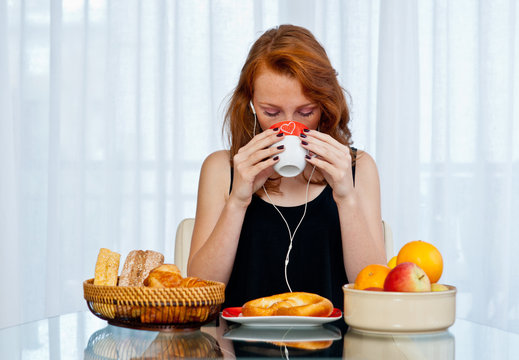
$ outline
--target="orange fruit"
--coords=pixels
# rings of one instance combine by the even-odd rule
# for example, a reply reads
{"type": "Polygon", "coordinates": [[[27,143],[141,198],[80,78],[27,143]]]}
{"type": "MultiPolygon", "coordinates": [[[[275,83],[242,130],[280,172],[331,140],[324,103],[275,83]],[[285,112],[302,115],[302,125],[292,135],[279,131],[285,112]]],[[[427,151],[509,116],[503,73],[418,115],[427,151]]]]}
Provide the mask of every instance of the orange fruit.
{"type": "Polygon", "coordinates": [[[363,290],[369,288],[384,288],[384,282],[388,273],[392,270],[386,265],[375,264],[371,264],[362,269],[357,276],[354,285],[354,289],[363,290]]]}
{"type": "Polygon", "coordinates": [[[443,261],[442,256],[438,249],[433,245],[424,241],[416,240],[418,241],[412,241],[404,245],[400,250],[397,257],[397,265],[404,262],[410,262],[414,263],[424,270],[429,278],[431,283],[435,283],[440,279],[443,269],[443,261]]]}
{"type": "Polygon", "coordinates": [[[392,269],[396,266],[397,256],[393,256],[389,261],[388,264],[387,264],[390,269],[392,269]]]}

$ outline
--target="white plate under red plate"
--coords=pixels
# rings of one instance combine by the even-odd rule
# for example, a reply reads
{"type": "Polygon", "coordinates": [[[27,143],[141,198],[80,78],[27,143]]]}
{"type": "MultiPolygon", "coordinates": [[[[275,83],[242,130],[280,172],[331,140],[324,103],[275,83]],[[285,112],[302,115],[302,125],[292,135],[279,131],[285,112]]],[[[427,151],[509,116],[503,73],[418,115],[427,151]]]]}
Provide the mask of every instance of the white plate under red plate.
{"type": "Polygon", "coordinates": [[[332,325],[328,325],[324,326],[300,327],[271,327],[233,326],[224,333],[223,337],[230,340],[251,341],[284,342],[291,342],[322,341],[337,340],[342,338],[341,331],[336,327],[332,325]]]}
{"type": "Polygon", "coordinates": [[[313,326],[319,326],[323,324],[335,321],[342,318],[342,313],[340,309],[335,308],[330,316],[326,317],[296,316],[241,316],[241,307],[231,307],[223,310],[222,313],[222,318],[228,321],[239,323],[246,326],[269,327],[287,327],[300,326],[304,327],[313,326]]]}

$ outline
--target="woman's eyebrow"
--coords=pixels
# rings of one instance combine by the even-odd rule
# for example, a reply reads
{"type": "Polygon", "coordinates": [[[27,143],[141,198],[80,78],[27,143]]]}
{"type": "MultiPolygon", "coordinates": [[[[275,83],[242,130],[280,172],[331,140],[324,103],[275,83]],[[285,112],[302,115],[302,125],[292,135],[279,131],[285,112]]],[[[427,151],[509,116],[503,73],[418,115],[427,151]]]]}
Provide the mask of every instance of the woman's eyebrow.
{"type": "MultiPolygon", "coordinates": [[[[317,106],[317,104],[313,102],[309,103],[308,103],[301,105],[297,106],[296,108],[298,109],[311,106],[317,106]]],[[[260,105],[265,106],[280,107],[282,106],[266,102],[259,102],[260,105]]]]}

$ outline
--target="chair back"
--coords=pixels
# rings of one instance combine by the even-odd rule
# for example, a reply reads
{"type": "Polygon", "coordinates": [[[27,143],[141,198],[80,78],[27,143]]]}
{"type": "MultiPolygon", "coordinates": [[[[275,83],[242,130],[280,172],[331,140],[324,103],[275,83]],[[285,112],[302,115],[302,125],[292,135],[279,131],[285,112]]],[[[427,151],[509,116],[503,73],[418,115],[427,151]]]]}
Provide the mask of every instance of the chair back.
{"type": "MultiPolygon", "coordinates": [[[[175,255],[174,253],[175,264],[181,271],[182,276],[187,276],[187,263],[189,256],[190,246],[195,218],[185,218],[180,223],[177,229],[175,243],[175,255]]],[[[392,232],[390,226],[386,221],[382,221],[385,246],[388,261],[393,257],[393,241],[392,232]]]]}
{"type": "Polygon", "coordinates": [[[174,258],[175,264],[180,270],[183,277],[187,277],[187,264],[189,256],[191,242],[195,219],[193,218],[184,218],[180,223],[177,228],[175,243],[175,249],[174,258]]]}
{"type": "Polygon", "coordinates": [[[393,250],[394,252],[393,245],[393,237],[391,228],[389,224],[383,220],[382,219],[383,230],[383,234],[385,245],[387,259],[388,263],[389,261],[393,256],[393,250]]]}

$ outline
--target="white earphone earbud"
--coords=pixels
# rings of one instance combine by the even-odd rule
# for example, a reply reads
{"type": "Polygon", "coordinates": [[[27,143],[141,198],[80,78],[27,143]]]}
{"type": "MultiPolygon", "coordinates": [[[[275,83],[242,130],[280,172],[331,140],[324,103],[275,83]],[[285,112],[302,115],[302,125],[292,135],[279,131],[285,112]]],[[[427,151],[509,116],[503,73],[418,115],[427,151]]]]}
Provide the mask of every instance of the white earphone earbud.
{"type": "Polygon", "coordinates": [[[251,99],[249,103],[254,117],[254,121],[253,136],[257,135],[256,134],[255,131],[256,127],[257,117],[256,112],[254,106],[252,102],[252,100],[251,99]]]}

